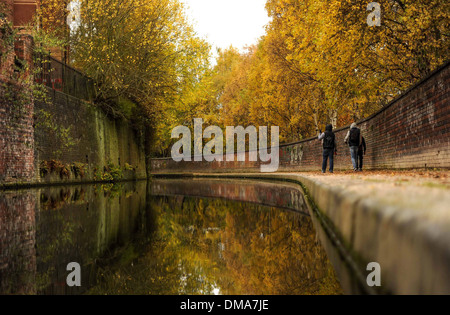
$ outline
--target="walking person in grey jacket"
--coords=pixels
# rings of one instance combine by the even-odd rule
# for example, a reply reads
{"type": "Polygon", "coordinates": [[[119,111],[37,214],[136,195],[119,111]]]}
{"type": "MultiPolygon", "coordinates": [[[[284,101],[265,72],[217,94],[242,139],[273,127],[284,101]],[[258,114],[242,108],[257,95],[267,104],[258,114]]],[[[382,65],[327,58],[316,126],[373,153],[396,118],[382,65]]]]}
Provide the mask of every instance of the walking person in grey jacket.
{"type": "Polygon", "coordinates": [[[360,129],[358,128],[356,123],[353,123],[350,128],[350,129],[345,138],[344,142],[349,145],[350,149],[351,156],[351,160],[353,165],[354,172],[359,170],[358,159],[358,155],[359,147],[362,143],[362,137],[360,129]]]}

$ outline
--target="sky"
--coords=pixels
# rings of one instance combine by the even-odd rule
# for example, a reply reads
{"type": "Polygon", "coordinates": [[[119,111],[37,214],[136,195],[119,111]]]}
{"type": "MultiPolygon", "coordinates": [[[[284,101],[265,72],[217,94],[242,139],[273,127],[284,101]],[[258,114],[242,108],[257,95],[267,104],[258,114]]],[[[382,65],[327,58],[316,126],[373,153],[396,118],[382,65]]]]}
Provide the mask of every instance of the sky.
{"type": "Polygon", "coordinates": [[[213,51],[215,52],[217,48],[227,48],[232,45],[242,51],[245,46],[255,44],[259,38],[265,33],[264,27],[269,21],[265,7],[266,0],[181,0],[186,6],[186,11],[198,34],[202,38],[207,39],[209,43],[213,45],[213,51]]]}

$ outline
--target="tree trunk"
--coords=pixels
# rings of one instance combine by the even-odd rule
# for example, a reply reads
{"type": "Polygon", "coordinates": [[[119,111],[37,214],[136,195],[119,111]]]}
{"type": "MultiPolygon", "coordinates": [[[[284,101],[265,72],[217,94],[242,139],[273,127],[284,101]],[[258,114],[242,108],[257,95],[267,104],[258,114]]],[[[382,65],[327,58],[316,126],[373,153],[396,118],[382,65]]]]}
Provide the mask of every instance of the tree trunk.
{"type": "Polygon", "coordinates": [[[337,128],[337,124],[338,112],[336,109],[329,109],[328,112],[329,117],[331,125],[333,126],[333,129],[335,129],[337,128]]]}

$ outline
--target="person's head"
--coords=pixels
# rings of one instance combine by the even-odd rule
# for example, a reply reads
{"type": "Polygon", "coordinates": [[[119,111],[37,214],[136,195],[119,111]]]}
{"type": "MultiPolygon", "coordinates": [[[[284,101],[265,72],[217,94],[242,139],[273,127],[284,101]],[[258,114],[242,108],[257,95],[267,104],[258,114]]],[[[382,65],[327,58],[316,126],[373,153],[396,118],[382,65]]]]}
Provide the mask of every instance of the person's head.
{"type": "Polygon", "coordinates": [[[331,124],[330,124],[326,126],[326,131],[331,132],[332,132],[333,128],[331,124]]]}
{"type": "Polygon", "coordinates": [[[356,122],[352,124],[350,128],[350,129],[357,128],[357,123],[356,122]]]}

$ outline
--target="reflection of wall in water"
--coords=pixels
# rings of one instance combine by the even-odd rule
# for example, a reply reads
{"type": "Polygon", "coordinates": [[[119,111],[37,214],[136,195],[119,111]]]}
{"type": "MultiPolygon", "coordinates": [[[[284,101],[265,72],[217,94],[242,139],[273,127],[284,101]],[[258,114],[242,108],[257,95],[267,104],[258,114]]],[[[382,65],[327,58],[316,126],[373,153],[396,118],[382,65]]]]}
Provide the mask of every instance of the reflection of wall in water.
{"type": "Polygon", "coordinates": [[[36,292],[33,280],[36,274],[35,227],[35,212],[36,198],[34,193],[30,192],[6,192],[0,194],[0,294],[32,294],[36,292]]]}
{"type": "Polygon", "coordinates": [[[96,260],[115,246],[120,246],[130,241],[134,233],[145,228],[146,210],[146,182],[124,184],[117,186],[110,185],[62,187],[54,187],[30,190],[26,192],[8,192],[0,194],[0,294],[11,293],[75,294],[84,292],[96,279],[96,260]],[[69,272],[65,269],[70,262],[77,262],[81,264],[82,288],[71,288],[66,285],[66,278],[69,272]]]}
{"type": "Polygon", "coordinates": [[[262,205],[271,206],[296,211],[306,215],[310,215],[304,200],[304,197],[298,187],[285,183],[278,184],[252,180],[229,181],[223,180],[205,179],[188,181],[180,179],[157,179],[152,181],[150,185],[152,194],[162,196],[180,195],[189,196],[204,197],[221,198],[238,201],[256,203],[262,205]]]}
{"type": "Polygon", "coordinates": [[[42,280],[40,284],[43,293],[56,294],[81,293],[77,288],[67,288],[65,281],[67,274],[66,267],[69,262],[78,262],[82,267],[82,292],[95,282],[95,260],[105,254],[105,252],[115,246],[120,246],[129,242],[132,236],[139,228],[141,216],[145,209],[146,187],[146,182],[140,182],[115,186],[111,185],[83,186],[67,188],[50,188],[41,191],[41,208],[39,213],[37,234],[38,270],[41,274],[42,280]]]}

